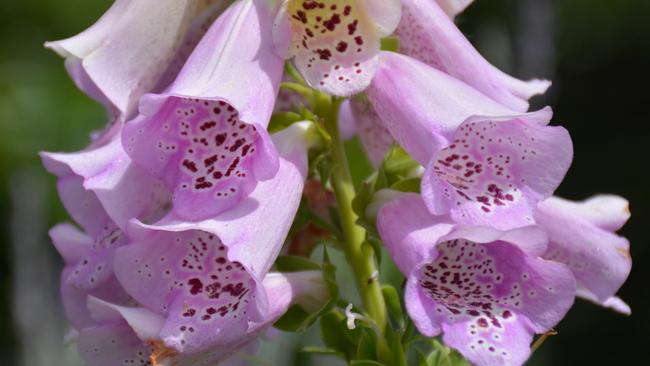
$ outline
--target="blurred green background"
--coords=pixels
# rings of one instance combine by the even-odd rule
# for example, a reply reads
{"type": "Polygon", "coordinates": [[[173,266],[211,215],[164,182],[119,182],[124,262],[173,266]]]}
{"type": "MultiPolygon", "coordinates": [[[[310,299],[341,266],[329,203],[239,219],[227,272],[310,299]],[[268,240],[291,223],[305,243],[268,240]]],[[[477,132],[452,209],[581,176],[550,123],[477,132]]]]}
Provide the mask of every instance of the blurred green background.
{"type": "MultiPolygon", "coordinates": [[[[581,199],[595,193],[613,192],[631,200],[633,217],[622,233],[632,241],[633,273],[620,294],[633,308],[633,316],[627,318],[579,301],[558,328],[559,335],[550,339],[530,361],[530,365],[602,365],[647,364],[647,332],[650,327],[650,252],[647,241],[650,236],[650,184],[647,124],[650,119],[650,0],[478,0],[457,22],[487,58],[505,70],[519,77],[543,77],[553,79],[554,85],[548,94],[533,101],[536,106],[550,104],[556,112],[555,121],[570,129],[575,146],[575,163],[558,193],[571,199],[581,199]]],[[[0,365],[75,365],[73,348],[61,345],[67,329],[58,300],[58,271],[62,263],[48,242],[47,228],[67,218],[56,195],[54,179],[42,170],[37,155],[38,150],[71,151],[81,149],[88,141],[88,133],[104,124],[104,110],[76,89],[65,73],[62,60],[42,47],[43,42],[73,35],[86,28],[111,4],[109,0],[22,0],[1,0],[0,5],[0,243],[0,365]]],[[[282,337],[281,348],[265,345],[265,352],[273,355],[275,364],[306,364],[293,356],[294,342],[282,337]]]]}

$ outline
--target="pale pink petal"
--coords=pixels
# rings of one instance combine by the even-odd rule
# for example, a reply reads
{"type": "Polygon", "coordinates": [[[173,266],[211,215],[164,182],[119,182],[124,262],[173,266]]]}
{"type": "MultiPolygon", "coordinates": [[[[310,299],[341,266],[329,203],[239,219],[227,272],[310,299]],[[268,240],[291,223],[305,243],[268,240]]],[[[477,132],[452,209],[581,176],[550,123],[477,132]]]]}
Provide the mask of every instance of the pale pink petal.
{"type": "Polygon", "coordinates": [[[585,200],[576,202],[568,200],[555,196],[551,197],[544,201],[544,206],[559,212],[564,212],[578,218],[583,219],[604,230],[613,232],[622,228],[624,224],[628,221],[631,215],[629,207],[629,202],[624,198],[619,196],[602,194],[594,196],[585,200]]]}
{"type": "Polygon", "coordinates": [[[367,92],[369,99],[378,115],[397,142],[416,160],[424,165],[441,149],[450,144],[457,128],[470,117],[475,115],[492,116],[512,116],[518,113],[503,106],[466,84],[434,68],[407,56],[389,52],[381,52],[381,64],[367,92]]]}
{"type": "MultiPolygon", "coordinates": [[[[386,153],[395,142],[392,136],[381,119],[375,111],[373,106],[366,100],[359,98],[351,98],[342,105],[339,117],[340,119],[340,126],[345,126],[346,131],[353,125],[355,129],[370,161],[375,167],[379,166],[382,162],[386,153]]],[[[340,127],[343,135],[344,128],[340,127]]]]}
{"type": "Polygon", "coordinates": [[[509,229],[534,224],[533,212],[538,202],[550,196],[564,178],[573,158],[572,143],[567,131],[561,127],[544,126],[528,120],[531,115],[522,115],[509,121],[496,121],[480,118],[467,120],[456,132],[453,143],[435,155],[428,166],[422,181],[422,193],[429,210],[435,214],[450,214],[457,222],[489,226],[504,229],[509,229]]]}
{"type": "MultiPolygon", "coordinates": [[[[564,263],[571,269],[581,285],[589,291],[602,303],[613,297],[628,277],[631,270],[632,262],[629,250],[629,240],[597,226],[592,222],[594,215],[582,215],[584,206],[579,210],[567,208],[567,202],[556,198],[552,198],[544,201],[539,204],[535,213],[535,221],[547,230],[550,236],[549,250],[544,254],[544,258],[564,263]]],[[[616,208],[613,213],[617,216],[621,215],[616,208]]],[[[575,203],[572,205],[585,205],[585,203],[575,203]]],[[[604,216],[594,216],[599,219],[604,216]]]]}
{"type": "MultiPolygon", "coordinates": [[[[402,20],[396,32],[400,40],[400,52],[420,60],[470,85],[494,100],[516,111],[523,112],[528,109],[528,99],[534,95],[544,93],[550,85],[549,81],[534,80],[527,82],[516,79],[500,71],[483,58],[456,26],[451,18],[443,11],[435,0],[402,0],[404,8],[402,20]]],[[[460,2],[453,3],[446,1],[442,4],[448,12],[455,12],[461,9],[464,4],[460,2]]]]}
{"type": "Polygon", "coordinates": [[[149,94],[143,98],[140,107],[141,116],[126,124],[123,139],[126,151],[139,164],[155,176],[161,178],[173,193],[173,209],[176,214],[189,220],[201,220],[218,214],[234,206],[251,192],[258,182],[272,177],[277,170],[277,154],[270,141],[265,129],[269,122],[283,69],[283,60],[274,53],[270,30],[272,19],[271,10],[263,0],[244,0],[234,4],[219,17],[196,48],[172,85],[162,94],[149,94]]]}
{"type": "Polygon", "coordinates": [[[164,2],[153,0],[117,0],[113,5],[94,25],[74,37],[58,41],[46,43],[46,47],[51,48],[70,61],[68,68],[80,88],[89,92],[90,96],[117,108],[124,117],[128,118],[135,110],[140,96],[153,88],[166,68],[196,11],[197,2],[192,0],[183,0],[164,2]]]}

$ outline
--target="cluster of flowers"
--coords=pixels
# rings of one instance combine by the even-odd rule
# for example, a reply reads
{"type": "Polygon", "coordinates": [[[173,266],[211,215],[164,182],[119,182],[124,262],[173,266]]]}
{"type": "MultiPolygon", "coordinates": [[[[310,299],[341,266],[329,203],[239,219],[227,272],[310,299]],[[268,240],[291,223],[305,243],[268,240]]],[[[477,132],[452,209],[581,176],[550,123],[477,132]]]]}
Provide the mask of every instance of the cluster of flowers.
{"type": "Polygon", "coordinates": [[[354,127],[375,165],[395,142],[423,167],[421,193],[403,193],[383,205],[377,216],[377,228],[391,256],[408,280],[404,294],[407,310],[421,334],[432,337],[442,334],[444,342],[476,365],[520,365],[529,357],[532,338],[556,325],[579,296],[626,313],[630,309],[615,295],[631,269],[627,240],[614,234],[630,217],[625,199],[602,195],[577,204],[552,196],[572,161],[572,144],[566,129],[549,126],[551,109],[529,112],[528,98],[549,88],[548,81],[519,81],[499,71],[482,58],[452,21],[472,0],[173,0],[118,0],[96,24],[75,37],[46,44],[66,58],[66,68],[79,88],[107,107],[110,122],[85,150],[75,153],[42,153],[45,167],[58,177],[58,191],[67,210],[83,231],[65,223],[51,229],[52,240],[66,262],[61,285],[66,314],[76,331],[81,356],[88,365],[148,364],[159,365],[204,365],[242,361],[231,356],[254,351],[256,338],[294,304],[314,310],[329,297],[321,272],[270,273],[283,245],[301,200],[308,169],[310,122],[300,122],[270,136],[267,129],[272,113],[285,102],[277,98],[286,60],[291,58],[309,86],[336,96],[348,97],[339,113],[341,124],[354,127]],[[399,40],[399,53],[381,51],[381,39],[390,36],[399,40]]]}

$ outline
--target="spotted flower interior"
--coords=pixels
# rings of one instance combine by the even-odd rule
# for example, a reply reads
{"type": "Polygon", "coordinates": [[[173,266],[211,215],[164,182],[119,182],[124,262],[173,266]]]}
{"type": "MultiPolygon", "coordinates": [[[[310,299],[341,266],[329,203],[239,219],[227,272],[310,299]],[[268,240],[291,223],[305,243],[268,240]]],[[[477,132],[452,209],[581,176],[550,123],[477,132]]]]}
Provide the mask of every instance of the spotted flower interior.
{"type": "MultiPolygon", "coordinates": [[[[380,24],[386,16],[378,14],[382,12],[373,8],[395,7],[395,1],[323,0],[288,0],[287,10],[292,30],[292,38],[291,53],[295,58],[296,65],[311,85],[336,95],[350,95],[361,91],[369,84],[377,66],[376,56],[380,48],[380,38],[391,33],[397,24],[382,28],[380,24]]],[[[397,2],[397,14],[399,14],[399,2],[397,2]]]]}
{"type": "Polygon", "coordinates": [[[192,230],[183,232],[157,232],[147,239],[124,247],[117,252],[115,265],[117,277],[131,296],[146,307],[165,316],[166,321],[159,337],[169,346],[181,352],[194,353],[215,345],[225,344],[246,334],[249,321],[258,318],[256,283],[241,263],[228,260],[228,250],[215,235],[202,231],[192,230]]]}
{"type": "Polygon", "coordinates": [[[144,343],[138,338],[129,325],[124,322],[119,322],[85,329],[80,333],[78,349],[81,357],[87,365],[103,366],[126,365],[152,366],[150,355],[153,353],[153,347],[144,343]]]}
{"type": "Polygon", "coordinates": [[[534,334],[548,320],[541,320],[540,310],[545,307],[550,308],[557,302],[562,302],[571,297],[570,281],[558,281],[548,274],[556,264],[546,266],[543,261],[529,257],[515,245],[501,241],[483,244],[461,239],[440,242],[437,247],[438,255],[434,261],[423,265],[418,276],[419,289],[430,302],[433,321],[443,327],[445,342],[462,351],[471,361],[484,356],[492,360],[490,364],[519,364],[528,357],[528,346],[534,334]]]}
{"type": "Polygon", "coordinates": [[[177,97],[170,97],[152,118],[141,118],[126,125],[123,139],[126,151],[139,164],[147,168],[153,175],[161,178],[173,192],[174,212],[185,218],[198,220],[213,216],[232,207],[253,190],[259,180],[270,179],[277,169],[277,157],[265,130],[255,125],[241,121],[237,110],[224,101],[193,99],[177,97]]]}
{"type": "Polygon", "coordinates": [[[439,153],[431,162],[423,188],[431,199],[427,204],[434,214],[443,214],[449,212],[460,222],[491,225],[501,229],[508,229],[533,223],[533,211],[538,200],[548,197],[559,184],[567,171],[572,158],[571,142],[567,132],[560,128],[536,125],[516,120],[507,122],[486,121],[465,123],[456,132],[453,143],[439,153]]]}

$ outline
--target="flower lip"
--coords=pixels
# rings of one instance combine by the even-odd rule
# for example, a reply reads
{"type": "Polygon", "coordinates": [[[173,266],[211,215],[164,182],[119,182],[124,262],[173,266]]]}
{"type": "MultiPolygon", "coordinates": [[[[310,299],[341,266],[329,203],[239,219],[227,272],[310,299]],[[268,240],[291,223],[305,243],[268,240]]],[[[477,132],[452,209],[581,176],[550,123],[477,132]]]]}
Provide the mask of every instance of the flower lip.
{"type": "Polygon", "coordinates": [[[227,344],[243,337],[248,332],[249,322],[261,321],[268,305],[265,292],[257,279],[240,263],[229,259],[229,250],[221,241],[217,235],[199,230],[190,230],[177,232],[159,231],[150,232],[148,236],[118,250],[115,261],[116,275],[129,294],[146,307],[166,318],[159,336],[168,347],[184,353],[203,352],[214,346],[227,344]]]}
{"type": "Polygon", "coordinates": [[[245,122],[240,119],[239,111],[221,98],[183,98],[176,96],[151,96],[144,103],[148,106],[142,109],[144,115],[126,125],[122,139],[126,150],[136,162],[164,181],[168,188],[173,191],[174,212],[187,219],[199,220],[216,215],[231,208],[253,191],[258,181],[270,179],[278,170],[278,157],[270,138],[262,126],[245,122]],[[205,205],[206,200],[213,204],[205,205]]]}
{"type": "Polygon", "coordinates": [[[335,95],[348,96],[363,90],[369,85],[378,65],[377,55],[380,49],[380,38],[389,34],[397,27],[401,13],[401,3],[395,0],[376,1],[371,4],[367,1],[355,0],[325,0],[315,1],[289,0],[280,12],[276,21],[276,39],[291,38],[290,56],[295,56],[295,64],[310,85],[335,95]],[[281,25],[288,21],[291,25],[281,25]]]}
{"type": "Polygon", "coordinates": [[[428,166],[422,182],[422,190],[428,209],[435,214],[451,214],[454,219],[461,223],[493,226],[504,230],[534,223],[533,212],[538,201],[550,196],[557,187],[568,170],[572,159],[572,143],[567,131],[560,127],[545,126],[551,116],[550,108],[530,114],[523,114],[519,118],[503,117],[487,120],[483,117],[473,117],[466,120],[455,132],[453,142],[433,157],[428,166]]]}

